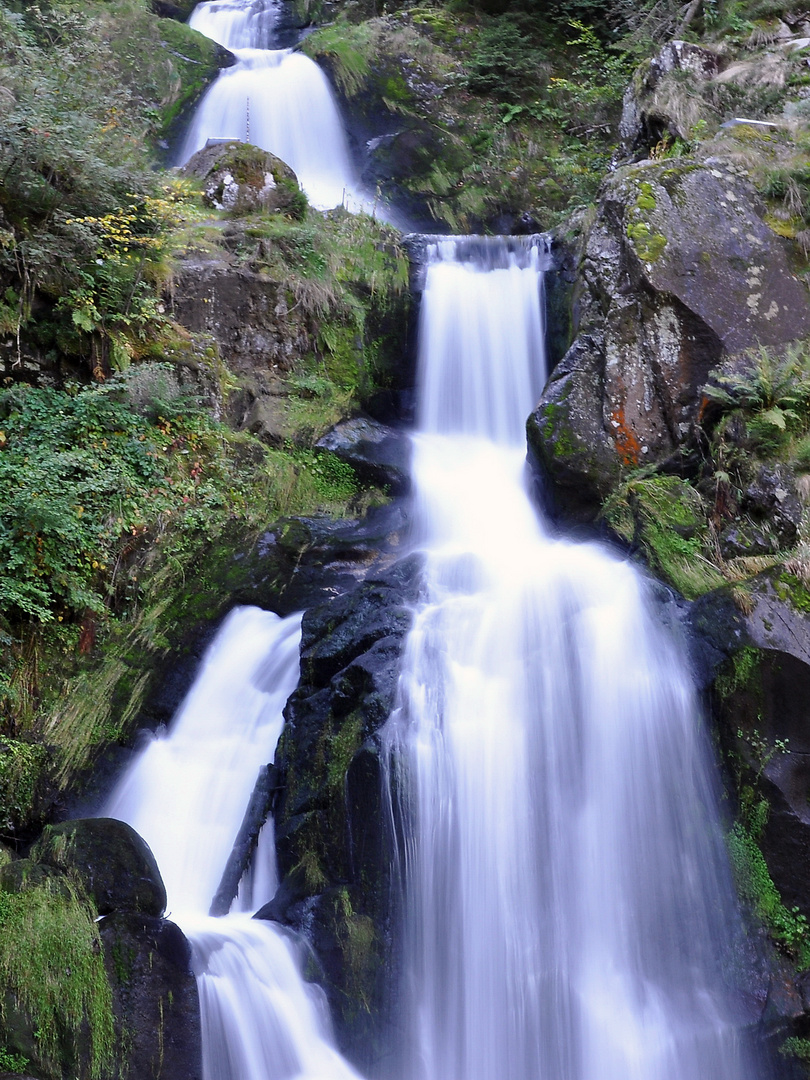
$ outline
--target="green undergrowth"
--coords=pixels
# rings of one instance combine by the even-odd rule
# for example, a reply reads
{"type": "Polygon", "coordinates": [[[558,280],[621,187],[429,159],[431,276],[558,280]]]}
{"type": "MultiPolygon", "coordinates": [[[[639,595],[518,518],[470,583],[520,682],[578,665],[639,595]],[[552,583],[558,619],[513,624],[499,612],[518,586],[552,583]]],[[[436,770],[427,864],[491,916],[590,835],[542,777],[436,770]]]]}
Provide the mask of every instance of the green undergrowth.
{"type": "Polygon", "coordinates": [[[810,354],[806,340],[779,350],[760,348],[752,351],[739,363],[711,372],[709,383],[702,388],[702,419],[692,449],[682,457],[682,476],[663,474],[654,464],[630,472],[604,503],[602,519],[622,541],[636,550],[656,573],[690,599],[727,584],[735,603],[747,615],[751,602],[745,584],[758,575],[770,570],[776,593],[800,611],[810,611],[810,522],[806,508],[810,488],[810,354]],[[798,521],[792,531],[779,532],[772,507],[755,501],[758,487],[778,474],[779,498],[790,498],[799,506],[798,521]]]}
{"type": "Polygon", "coordinates": [[[401,376],[402,328],[407,318],[409,263],[397,232],[365,215],[353,215],[340,208],[325,215],[310,210],[303,222],[273,216],[247,219],[237,238],[236,256],[250,268],[283,283],[289,310],[306,323],[313,349],[299,358],[287,382],[290,431],[295,441],[311,441],[377,391],[397,386],[401,376]]]}
{"type": "MultiPolygon", "coordinates": [[[[766,926],[772,939],[780,945],[794,961],[799,971],[810,967],[810,934],[806,917],[796,908],[790,910],[785,906],[768,870],[767,866],[752,829],[741,821],[737,821],[727,835],[727,845],[737,891],[741,899],[766,926]]],[[[754,817],[767,814],[767,805],[764,801],[757,806],[754,817]]]]}
{"type": "MultiPolygon", "coordinates": [[[[0,1015],[7,1024],[10,1009],[20,1010],[30,1023],[33,1044],[40,1066],[48,1077],[61,1077],[63,1064],[70,1061],[71,1075],[96,1080],[109,1073],[116,1053],[111,991],[105,970],[95,913],[66,878],[56,886],[48,882],[13,893],[0,892],[0,979],[4,992],[0,1000],[0,1015]]],[[[18,1054],[8,1054],[19,1061],[25,1060],[18,1054]]]]}
{"type": "Polygon", "coordinates": [[[684,480],[669,476],[656,476],[645,479],[630,480],[611,497],[604,509],[604,519],[625,542],[640,546],[652,568],[686,597],[691,599],[724,583],[724,578],[710,559],[711,545],[705,506],[698,492],[684,480]]]}
{"type": "Polygon", "coordinates": [[[622,95],[633,65],[627,58],[609,48],[579,11],[544,13],[514,5],[506,12],[486,14],[465,5],[417,5],[357,24],[348,16],[317,30],[302,43],[303,50],[326,66],[349,108],[375,123],[387,112],[398,134],[375,148],[371,166],[384,193],[453,232],[488,230],[503,215],[531,212],[543,228],[557,223],[574,208],[592,201],[615,146],[622,95]]]}
{"type": "Polygon", "coordinates": [[[147,12],[146,2],[76,3],[55,1],[13,10],[0,2],[0,362],[17,374],[40,366],[63,367],[104,376],[154,352],[171,329],[161,302],[161,289],[170,277],[174,238],[182,225],[197,214],[196,202],[178,180],[156,172],[149,140],[166,126],[159,108],[186,99],[191,91],[170,62],[182,53],[189,71],[214,73],[193,50],[199,36],[170,20],[159,20],[147,12]],[[171,85],[151,89],[127,79],[126,64],[146,82],[156,72],[171,85]],[[124,61],[116,51],[120,45],[128,54],[140,46],[145,56],[124,61]],[[144,36],[128,40],[132,22],[144,36]],[[177,33],[189,33],[194,40],[176,40],[177,33]]]}
{"type": "Polygon", "coordinates": [[[0,659],[0,799],[6,824],[20,825],[35,810],[38,770],[65,785],[107,743],[126,736],[149,682],[150,658],[164,651],[183,625],[216,616],[228,595],[234,545],[249,550],[256,536],[285,514],[345,514],[361,510],[368,496],[350,467],[331,454],[299,442],[271,448],[214,420],[199,398],[199,388],[184,386],[171,366],[139,365],[101,385],[75,386],[62,390],[18,385],[0,393],[0,477],[0,590],[4,647],[0,659]]]}

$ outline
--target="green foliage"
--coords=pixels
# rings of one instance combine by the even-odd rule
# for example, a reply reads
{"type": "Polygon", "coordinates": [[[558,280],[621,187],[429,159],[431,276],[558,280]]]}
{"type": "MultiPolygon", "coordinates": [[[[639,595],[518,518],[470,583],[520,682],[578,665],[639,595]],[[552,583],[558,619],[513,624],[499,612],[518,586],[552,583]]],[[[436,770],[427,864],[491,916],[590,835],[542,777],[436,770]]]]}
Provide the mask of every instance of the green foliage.
{"type": "Polygon", "coordinates": [[[0,829],[7,833],[14,830],[31,818],[40,780],[47,763],[48,753],[44,746],[0,736],[0,829]]]}
{"type": "Polygon", "coordinates": [[[513,16],[505,15],[499,18],[488,20],[482,25],[475,48],[470,57],[467,67],[467,85],[472,92],[479,94],[492,94],[496,97],[509,101],[520,101],[529,93],[536,97],[542,78],[543,53],[530,42],[513,16]]]}
{"type": "Polygon", "coordinates": [[[19,338],[21,334],[39,350],[74,357],[101,374],[126,365],[163,326],[157,285],[166,275],[167,238],[183,216],[177,211],[185,196],[153,175],[144,137],[148,126],[143,106],[124,85],[114,56],[98,22],[73,5],[29,5],[17,19],[0,3],[0,38],[9,47],[0,57],[0,275],[0,325],[19,338]]]}
{"type": "Polygon", "coordinates": [[[794,1058],[806,1062],[810,1062],[810,1039],[798,1037],[794,1037],[786,1038],[779,1048],[779,1052],[783,1057],[794,1058]]]}
{"type": "Polygon", "coordinates": [[[686,482],[675,477],[656,476],[630,480],[605,504],[604,519],[626,542],[639,545],[651,566],[686,597],[692,599],[724,583],[722,576],[709,560],[710,538],[706,510],[699,493],[686,482]]]}
{"type": "Polygon", "coordinates": [[[302,43],[302,51],[314,59],[324,56],[330,66],[338,85],[347,97],[354,97],[360,92],[370,71],[371,59],[372,30],[368,23],[351,24],[345,21],[341,21],[319,29],[302,43]]]}
{"type": "Polygon", "coordinates": [[[739,411],[746,420],[749,433],[756,445],[766,452],[774,452],[787,443],[791,434],[806,427],[810,414],[810,358],[806,343],[797,343],[789,346],[781,356],[763,346],[749,354],[746,366],[742,371],[725,372],[716,370],[710,374],[711,382],[703,388],[704,397],[719,405],[724,412],[739,411]]]}
{"type": "Polygon", "coordinates": [[[740,897],[767,926],[772,937],[795,959],[801,968],[810,967],[810,935],[806,918],[796,908],[789,910],[785,907],[769,873],[763,856],[756,841],[744,824],[736,821],[727,836],[727,844],[736,886],[740,897]]]}
{"type": "Polygon", "coordinates": [[[68,879],[61,879],[58,885],[47,882],[13,894],[0,892],[0,981],[4,992],[0,998],[0,1013],[4,1019],[12,1002],[27,1015],[34,1029],[39,1059],[45,1067],[62,1075],[61,1064],[71,1060],[75,1075],[97,1080],[106,1073],[114,1060],[115,1042],[111,992],[104,966],[99,935],[93,912],[68,879]],[[84,1031],[88,1033],[89,1046],[82,1045],[84,1031]]]}
{"type": "Polygon", "coordinates": [[[29,1067],[29,1060],[22,1055],[11,1052],[5,1048],[0,1048],[0,1072],[6,1072],[18,1074],[23,1074],[27,1072],[29,1067]]]}
{"type": "Polygon", "coordinates": [[[727,698],[749,685],[758,676],[761,659],[760,650],[747,646],[734,653],[729,663],[718,676],[715,682],[715,687],[721,698],[727,698]]]}

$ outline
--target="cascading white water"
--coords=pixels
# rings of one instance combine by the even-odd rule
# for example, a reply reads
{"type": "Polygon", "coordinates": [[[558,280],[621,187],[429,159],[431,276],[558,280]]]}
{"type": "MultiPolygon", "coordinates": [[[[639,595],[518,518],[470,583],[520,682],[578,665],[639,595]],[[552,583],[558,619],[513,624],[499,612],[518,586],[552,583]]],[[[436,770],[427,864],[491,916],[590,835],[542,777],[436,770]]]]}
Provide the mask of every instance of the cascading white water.
{"type": "Polygon", "coordinates": [[[128,822],[146,839],[155,854],[166,885],[170,914],[191,940],[201,1004],[204,1079],[214,1080],[358,1080],[330,1042],[328,1016],[322,993],[302,980],[295,939],[270,922],[251,919],[249,912],[272,898],[276,879],[271,822],[263,827],[250,883],[244,881],[237,913],[214,919],[206,915],[229,858],[261,766],[272,760],[283,723],[282,710],[298,679],[300,616],[285,618],[247,606],[231,613],[206,654],[200,673],[167,734],[152,739],[124,776],[103,812],[128,822]]]}
{"type": "Polygon", "coordinates": [[[353,168],[342,122],[325,74],[310,58],[289,49],[270,49],[277,12],[276,6],[263,0],[210,0],[195,7],[189,23],[196,29],[230,49],[238,59],[235,65],[223,70],[200,102],[183,144],[179,159],[182,165],[210,139],[239,139],[268,150],[286,162],[295,172],[312,205],[324,210],[344,203],[349,209],[373,209],[373,200],[362,192],[353,168]]]}
{"type": "Polygon", "coordinates": [[[657,626],[645,597],[645,582],[631,566],[596,545],[575,545],[553,538],[530,504],[526,486],[524,425],[543,379],[540,250],[530,241],[447,240],[431,249],[420,322],[420,425],[414,441],[414,477],[427,558],[425,604],[418,609],[406,649],[398,708],[385,729],[405,819],[404,1076],[409,1080],[739,1080],[752,1075],[722,968],[731,950],[735,913],[718,829],[710,760],[688,674],[673,642],[657,626]]]}

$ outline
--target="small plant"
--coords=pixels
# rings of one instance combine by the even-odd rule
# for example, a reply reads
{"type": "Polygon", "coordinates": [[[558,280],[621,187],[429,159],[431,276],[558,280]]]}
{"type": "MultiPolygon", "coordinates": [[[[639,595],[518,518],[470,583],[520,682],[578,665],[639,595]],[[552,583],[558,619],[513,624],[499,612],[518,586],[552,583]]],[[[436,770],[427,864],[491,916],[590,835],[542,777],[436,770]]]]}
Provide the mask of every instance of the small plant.
{"type": "Polygon", "coordinates": [[[810,410],[810,364],[805,343],[790,345],[781,356],[763,346],[749,354],[746,369],[736,372],[713,371],[710,375],[712,381],[703,388],[704,397],[720,406],[724,412],[740,411],[746,418],[750,435],[766,450],[773,450],[785,442],[790,432],[798,430],[806,424],[810,410]]]}

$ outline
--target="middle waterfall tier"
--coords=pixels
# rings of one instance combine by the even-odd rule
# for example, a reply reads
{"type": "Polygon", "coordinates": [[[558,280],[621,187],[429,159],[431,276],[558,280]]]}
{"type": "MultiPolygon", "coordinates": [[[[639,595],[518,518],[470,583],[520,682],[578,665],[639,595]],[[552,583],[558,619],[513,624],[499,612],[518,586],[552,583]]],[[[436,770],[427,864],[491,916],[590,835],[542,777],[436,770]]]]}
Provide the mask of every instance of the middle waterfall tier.
{"type": "MultiPolygon", "coordinates": [[[[207,914],[235,841],[260,768],[272,760],[283,723],[282,710],[298,679],[300,616],[284,618],[248,606],[231,612],[210,647],[194,684],[165,736],[152,739],[130,767],[106,807],[106,814],[128,822],[146,839],[156,856],[166,884],[171,915],[190,940],[201,1005],[204,1080],[359,1080],[331,1043],[328,1011],[321,991],[301,978],[301,943],[280,927],[242,912],[215,919],[207,914]]],[[[271,831],[254,856],[252,900],[256,908],[270,899],[275,886],[275,860],[271,820],[263,828],[271,831]],[[263,855],[271,865],[261,868],[254,865],[263,855]]],[[[250,907],[241,895],[234,907],[250,907]]]]}

